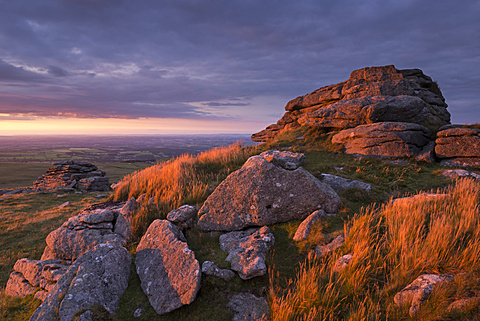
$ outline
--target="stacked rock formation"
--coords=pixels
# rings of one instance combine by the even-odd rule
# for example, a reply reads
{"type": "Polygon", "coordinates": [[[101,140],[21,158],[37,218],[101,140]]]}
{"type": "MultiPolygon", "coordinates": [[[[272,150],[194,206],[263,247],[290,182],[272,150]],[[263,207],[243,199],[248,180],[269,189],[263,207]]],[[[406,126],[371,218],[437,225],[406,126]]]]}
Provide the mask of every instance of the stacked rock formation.
{"type": "Polygon", "coordinates": [[[435,82],[428,76],[418,69],[397,70],[393,65],[379,67],[368,67],[353,71],[349,79],[343,82],[321,88],[311,93],[294,99],[287,103],[284,116],[275,124],[269,126],[264,130],[252,135],[252,140],[262,142],[272,138],[284,131],[298,128],[302,126],[319,127],[335,130],[380,122],[403,122],[420,124],[434,130],[450,123],[450,117],[444,97],[435,82]]]}
{"type": "Polygon", "coordinates": [[[440,159],[442,165],[451,166],[474,167],[480,167],[480,129],[476,128],[469,128],[468,126],[454,125],[450,126],[446,126],[437,133],[437,138],[435,142],[435,154],[440,159]]]}
{"type": "Polygon", "coordinates": [[[100,170],[94,165],[88,162],[72,161],[54,163],[52,167],[43,176],[38,178],[33,184],[34,189],[42,191],[45,190],[53,190],[61,188],[77,188],[84,191],[106,191],[110,190],[109,183],[109,179],[105,177],[106,173],[100,170]]]}

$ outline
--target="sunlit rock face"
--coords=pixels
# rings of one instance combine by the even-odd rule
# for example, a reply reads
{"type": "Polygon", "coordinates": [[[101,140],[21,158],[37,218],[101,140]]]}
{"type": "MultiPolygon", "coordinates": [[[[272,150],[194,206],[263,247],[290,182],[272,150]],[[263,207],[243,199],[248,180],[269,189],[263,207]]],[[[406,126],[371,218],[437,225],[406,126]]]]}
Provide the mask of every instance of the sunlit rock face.
{"type": "Polygon", "coordinates": [[[329,186],[321,182],[302,167],[292,170],[288,170],[274,164],[261,156],[253,156],[247,160],[241,169],[229,175],[215,190],[207,199],[199,212],[198,228],[207,231],[229,231],[240,230],[249,226],[263,226],[298,219],[303,219],[316,210],[322,209],[329,213],[336,213],[341,202],[336,192],[329,186]]]}
{"type": "Polygon", "coordinates": [[[286,113],[276,124],[270,125],[266,129],[252,135],[252,141],[264,142],[276,136],[281,132],[295,129],[302,126],[319,127],[335,130],[354,127],[377,122],[407,122],[420,124],[434,130],[450,123],[450,117],[445,100],[436,83],[419,69],[410,69],[398,70],[393,65],[378,67],[368,67],[353,71],[347,81],[324,87],[289,101],[285,107],[286,113]]]}

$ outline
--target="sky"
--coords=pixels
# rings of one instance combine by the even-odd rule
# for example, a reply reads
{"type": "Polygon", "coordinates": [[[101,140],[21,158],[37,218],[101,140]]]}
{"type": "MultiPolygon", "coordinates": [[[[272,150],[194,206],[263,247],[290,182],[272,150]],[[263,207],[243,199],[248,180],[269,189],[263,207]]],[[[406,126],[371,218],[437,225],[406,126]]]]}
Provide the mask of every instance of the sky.
{"type": "Polygon", "coordinates": [[[395,65],[397,69],[418,68],[438,82],[452,115],[452,123],[480,123],[480,1],[474,0],[315,0],[227,0],[101,0],[0,0],[0,135],[27,134],[149,134],[254,133],[277,121],[285,113],[284,106],[289,100],[321,87],[347,80],[352,70],[368,66],[395,65]]]}

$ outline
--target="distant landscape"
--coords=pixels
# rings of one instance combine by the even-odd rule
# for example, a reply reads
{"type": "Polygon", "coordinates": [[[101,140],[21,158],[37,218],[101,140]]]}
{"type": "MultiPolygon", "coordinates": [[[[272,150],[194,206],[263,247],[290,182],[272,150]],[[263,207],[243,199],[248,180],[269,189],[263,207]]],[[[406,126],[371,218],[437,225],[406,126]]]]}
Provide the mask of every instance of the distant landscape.
{"type": "Polygon", "coordinates": [[[126,175],[136,170],[142,169],[154,163],[184,154],[195,154],[219,146],[226,146],[241,140],[245,146],[254,144],[247,135],[156,135],[154,136],[0,136],[0,188],[12,188],[31,185],[33,181],[43,174],[55,162],[69,160],[87,161],[93,163],[106,172],[111,182],[116,182],[126,175]]]}

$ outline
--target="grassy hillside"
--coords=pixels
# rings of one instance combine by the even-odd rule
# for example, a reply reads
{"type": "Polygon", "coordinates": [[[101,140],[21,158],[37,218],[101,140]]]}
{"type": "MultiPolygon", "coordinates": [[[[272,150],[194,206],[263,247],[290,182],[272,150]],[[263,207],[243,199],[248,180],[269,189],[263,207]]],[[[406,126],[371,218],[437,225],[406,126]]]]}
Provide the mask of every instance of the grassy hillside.
{"type": "MultiPolygon", "coordinates": [[[[438,165],[414,162],[395,163],[385,160],[359,159],[343,154],[340,149],[329,142],[329,137],[320,131],[301,129],[281,136],[276,141],[254,147],[243,148],[237,144],[224,148],[219,148],[194,156],[185,155],[126,176],[111,199],[123,200],[145,194],[145,200],[134,220],[134,233],[137,237],[127,245],[132,255],[143,232],[155,218],[164,218],[169,211],[183,204],[200,204],[229,173],[239,168],[248,157],[268,149],[281,148],[305,153],[307,157],[305,168],[318,178],[321,173],[329,173],[370,183],[375,187],[371,193],[351,188],[340,193],[343,205],[339,213],[318,223],[307,240],[297,243],[292,238],[300,222],[296,221],[271,226],[276,238],[275,246],[268,256],[269,275],[244,281],[237,276],[230,282],[208,276],[202,278],[202,287],[195,302],[164,316],[157,316],[142,291],[133,266],[128,288],[121,301],[119,311],[113,320],[131,320],[135,309],[145,309],[139,320],[231,320],[233,314],[226,306],[228,294],[246,289],[258,295],[268,293],[274,320],[408,320],[408,309],[393,306],[393,296],[422,272],[463,273],[454,290],[443,288],[420,310],[417,320],[455,320],[478,314],[478,306],[472,306],[464,311],[446,312],[445,305],[467,293],[480,293],[478,280],[480,233],[478,206],[480,187],[478,183],[467,180],[455,183],[439,175],[442,169],[438,165]],[[432,202],[426,200],[404,207],[388,205],[391,198],[438,189],[453,196],[447,200],[432,202]],[[316,245],[325,244],[339,234],[348,232],[346,244],[326,258],[316,259],[310,254],[316,245]],[[346,253],[354,253],[352,264],[340,274],[332,272],[332,265],[337,258],[346,253]]],[[[0,268],[0,287],[4,286],[16,258],[26,255],[31,258],[38,258],[45,244],[40,241],[69,216],[73,215],[82,203],[91,201],[78,199],[78,205],[67,212],[55,210],[56,203],[46,203],[43,207],[35,208],[34,204],[43,202],[39,195],[20,196],[15,201],[0,203],[0,213],[5,212],[1,223],[6,235],[26,235],[28,250],[18,249],[13,241],[1,243],[5,251],[0,268]],[[20,223],[22,217],[28,217],[34,214],[38,215],[38,222],[30,220],[20,223]],[[50,225],[38,227],[43,215],[50,225]],[[26,203],[32,206],[17,207],[19,203],[26,203]]],[[[222,267],[230,267],[225,260],[226,254],[220,250],[217,236],[193,228],[186,233],[187,242],[200,262],[210,259],[222,267]]],[[[22,320],[39,302],[29,297],[22,299],[7,298],[2,295],[2,318],[6,320],[22,320]]]]}

